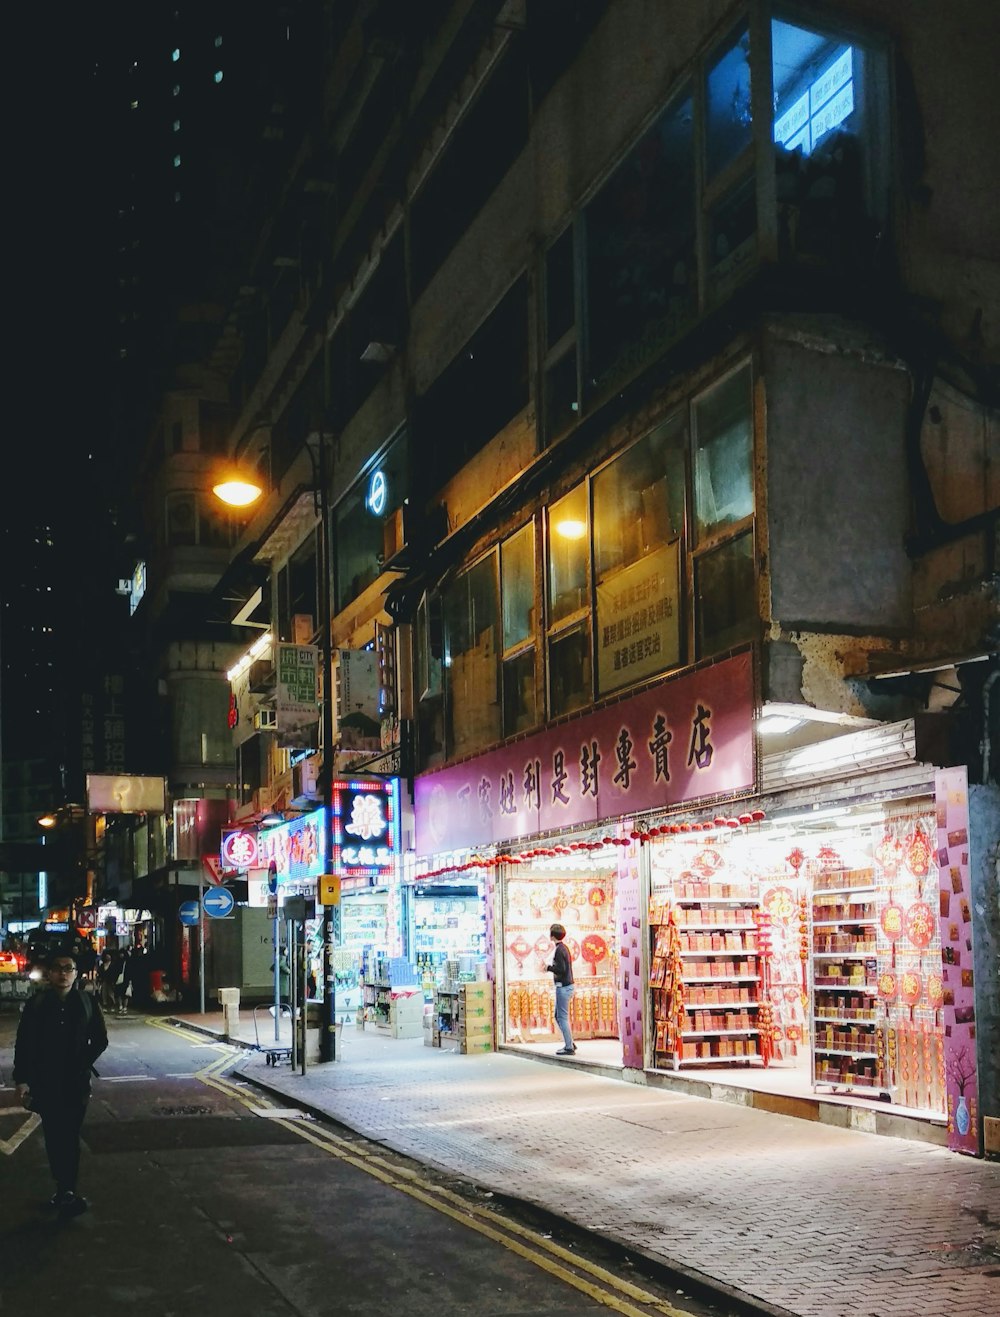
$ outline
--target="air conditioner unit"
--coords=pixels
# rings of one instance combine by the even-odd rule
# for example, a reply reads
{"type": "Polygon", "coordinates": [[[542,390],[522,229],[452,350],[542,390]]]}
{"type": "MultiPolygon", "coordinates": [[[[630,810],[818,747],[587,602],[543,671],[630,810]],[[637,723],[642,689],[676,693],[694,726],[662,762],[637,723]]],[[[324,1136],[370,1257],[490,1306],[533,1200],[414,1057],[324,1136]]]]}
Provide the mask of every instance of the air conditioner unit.
{"type": "Polygon", "coordinates": [[[277,722],[276,715],[276,711],[271,709],[260,709],[254,713],[254,727],[256,731],[275,731],[277,722]]]}

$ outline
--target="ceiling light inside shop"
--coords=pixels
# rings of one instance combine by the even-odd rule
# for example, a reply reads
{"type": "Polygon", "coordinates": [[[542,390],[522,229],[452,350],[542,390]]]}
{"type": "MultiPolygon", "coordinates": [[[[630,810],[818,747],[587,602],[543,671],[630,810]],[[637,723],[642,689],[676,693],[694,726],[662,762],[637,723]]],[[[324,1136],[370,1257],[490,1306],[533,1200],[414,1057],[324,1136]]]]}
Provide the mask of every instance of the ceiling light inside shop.
{"type": "Polygon", "coordinates": [[[575,540],[583,538],[586,533],[586,523],[582,520],[571,518],[567,518],[558,522],[555,527],[557,534],[566,539],[575,540]]]}

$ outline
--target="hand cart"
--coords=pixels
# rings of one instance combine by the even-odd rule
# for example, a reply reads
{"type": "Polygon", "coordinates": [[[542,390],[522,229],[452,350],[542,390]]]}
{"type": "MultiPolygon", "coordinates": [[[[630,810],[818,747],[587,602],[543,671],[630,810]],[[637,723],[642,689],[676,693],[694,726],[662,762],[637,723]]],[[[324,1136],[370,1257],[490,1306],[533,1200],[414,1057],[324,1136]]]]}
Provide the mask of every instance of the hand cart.
{"type": "Polygon", "coordinates": [[[269,1013],[267,1023],[269,1030],[274,1031],[274,1004],[254,1005],[253,1014],[256,1046],[255,1050],[263,1052],[267,1066],[275,1066],[286,1059],[291,1064],[292,1047],[291,1043],[293,1020],[291,1008],[288,1004],[282,1002],[278,1009],[278,1032],[280,1036],[283,1032],[283,1025],[287,1025],[287,1036],[289,1040],[287,1044],[279,1039],[262,1041],[258,1013],[262,1008],[269,1013]]]}

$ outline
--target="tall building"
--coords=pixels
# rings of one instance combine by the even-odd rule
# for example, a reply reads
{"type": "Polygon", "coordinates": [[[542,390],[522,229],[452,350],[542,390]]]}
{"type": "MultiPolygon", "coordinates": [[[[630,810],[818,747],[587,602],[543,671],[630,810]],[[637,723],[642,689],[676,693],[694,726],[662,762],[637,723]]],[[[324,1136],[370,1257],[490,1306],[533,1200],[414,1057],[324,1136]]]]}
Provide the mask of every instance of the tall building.
{"type": "Polygon", "coordinates": [[[323,863],[324,782],[395,781],[400,804],[388,824],[376,787],[351,826],[384,832],[385,844],[349,839],[337,799],[337,864],[344,882],[337,974],[361,980],[365,948],[443,966],[460,950],[484,959],[502,1043],[528,1049],[553,1039],[538,963],[550,919],[565,916],[581,964],[578,1028],[622,1068],[716,1080],[743,1066],[764,1092],[772,1062],[810,1099],[892,1102],[907,1120],[948,1122],[952,1147],[980,1151],[980,1115],[999,1109],[998,1022],[990,997],[997,832],[997,394],[996,256],[988,229],[995,176],[981,112],[991,77],[971,5],[907,7],[874,0],[807,6],[530,0],[412,5],[377,3],[329,7],[321,103],[295,136],[213,351],[202,365],[230,412],[225,449],[261,477],[265,494],[231,548],[222,590],[236,618],[270,624],[230,672],[238,817],[275,859],[285,892],[308,886],[323,863]],[[291,718],[282,645],[323,656],[323,716],[291,718]]]}

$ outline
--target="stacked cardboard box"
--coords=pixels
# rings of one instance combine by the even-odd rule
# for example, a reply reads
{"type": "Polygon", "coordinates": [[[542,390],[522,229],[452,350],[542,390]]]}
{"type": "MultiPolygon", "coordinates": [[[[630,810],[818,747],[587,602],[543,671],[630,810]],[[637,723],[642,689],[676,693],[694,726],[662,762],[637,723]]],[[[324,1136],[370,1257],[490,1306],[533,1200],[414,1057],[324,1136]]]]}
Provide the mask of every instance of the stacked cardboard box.
{"type": "Polygon", "coordinates": [[[488,981],[464,982],[460,986],[458,1021],[460,1049],[463,1053],[488,1052],[493,1050],[493,1001],[492,986],[488,981]]]}

